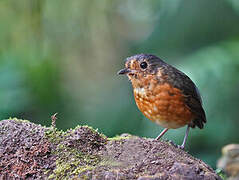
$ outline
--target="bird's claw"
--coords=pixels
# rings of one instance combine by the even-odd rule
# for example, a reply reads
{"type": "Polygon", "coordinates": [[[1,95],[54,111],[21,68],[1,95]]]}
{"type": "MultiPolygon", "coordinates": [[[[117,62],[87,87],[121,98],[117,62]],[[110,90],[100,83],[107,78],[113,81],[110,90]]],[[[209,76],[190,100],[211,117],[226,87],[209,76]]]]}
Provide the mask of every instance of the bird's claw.
{"type": "Polygon", "coordinates": [[[178,145],[178,148],[184,150],[184,146],[180,145],[178,145]]]}
{"type": "Polygon", "coordinates": [[[168,140],[168,141],[171,145],[175,147],[183,150],[184,148],[184,146],[180,145],[178,145],[171,140],[168,140]]]}

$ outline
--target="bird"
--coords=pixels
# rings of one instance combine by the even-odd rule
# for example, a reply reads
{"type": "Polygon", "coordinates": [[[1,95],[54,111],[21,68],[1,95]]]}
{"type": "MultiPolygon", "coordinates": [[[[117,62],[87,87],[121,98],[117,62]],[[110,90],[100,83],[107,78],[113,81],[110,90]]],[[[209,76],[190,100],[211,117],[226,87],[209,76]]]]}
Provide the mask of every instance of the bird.
{"type": "Polygon", "coordinates": [[[207,122],[205,112],[202,105],[202,99],[198,89],[194,83],[186,74],[154,55],[148,54],[139,54],[126,58],[125,67],[118,72],[119,75],[127,75],[132,85],[133,89],[134,98],[137,106],[144,116],[150,120],[165,128],[163,130],[155,139],[158,140],[170,129],[175,129],[187,126],[183,141],[179,148],[184,149],[188,136],[190,128],[199,127],[197,128],[203,129],[205,123],[207,122]]]}

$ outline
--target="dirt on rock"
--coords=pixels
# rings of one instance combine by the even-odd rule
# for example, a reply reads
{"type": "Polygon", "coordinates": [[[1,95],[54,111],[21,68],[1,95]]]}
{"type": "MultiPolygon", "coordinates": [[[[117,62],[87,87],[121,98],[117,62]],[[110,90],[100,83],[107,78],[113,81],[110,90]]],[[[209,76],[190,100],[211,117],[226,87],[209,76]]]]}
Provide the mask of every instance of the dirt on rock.
{"type": "Polygon", "coordinates": [[[127,135],[112,138],[108,138],[89,127],[85,126],[79,126],[66,132],[51,128],[44,127],[29,122],[15,119],[5,120],[0,121],[0,179],[93,179],[122,180],[127,179],[150,180],[168,180],[172,179],[195,180],[213,180],[222,179],[209,166],[200,160],[193,157],[183,150],[177,148],[167,142],[127,135]]]}

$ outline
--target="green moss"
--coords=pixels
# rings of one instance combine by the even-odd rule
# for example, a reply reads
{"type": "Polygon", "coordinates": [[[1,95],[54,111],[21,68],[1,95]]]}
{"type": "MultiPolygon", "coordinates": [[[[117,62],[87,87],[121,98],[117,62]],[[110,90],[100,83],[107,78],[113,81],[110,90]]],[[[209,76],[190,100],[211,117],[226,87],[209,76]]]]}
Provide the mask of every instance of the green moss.
{"type": "MultiPolygon", "coordinates": [[[[80,126],[82,127],[90,129],[93,133],[99,134],[101,137],[106,139],[107,137],[103,134],[98,131],[98,129],[94,129],[93,127],[86,125],[82,125],[84,126],[80,126]]],[[[79,128],[78,125],[75,129],[79,128]]]]}
{"type": "Polygon", "coordinates": [[[215,171],[217,175],[218,175],[224,180],[228,179],[227,175],[225,173],[222,169],[216,169],[216,171],[215,171]]]}
{"type": "Polygon", "coordinates": [[[100,162],[100,158],[98,156],[90,155],[85,154],[73,148],[66,147],[61,145],[59,145],[57,149],[57,155],[58,159],[56,161],[56,167],[53,172],[54,173],[49,176],[49,179],[61,179],[65,178],[67,179],[72,177],[78,175],[83,172],[94,169],[99,162],[100,162]]]}
{"type": "Polygon", "coordinates": [[[61,130],[59,132],[56,128],[52,128],[46,131],[45,132],[45,137],[51,142],[55,144],[57,144],[63,141],[64,140],[63,137],[67,135],[66,134],[65,132],[61,130]]]}
{"type": "MultiPolygon", "coordinates": [[[[99,164],[101,161],[100,157],[97,155],[92,155],[85,153],[84,153],[77,149],[73,147],[68,147],[64,142],[65,138],[69,136],[74,133],[75,130],[79,128],[82,128],[82,126],[77,126],[75,129],[71,129],[66,132],[57,130],[56,128],[49,129],[49,130],[45,132],[45,137],[57,147],[51,153],[55,155],[57,158],[56,163],[56,167],[53,171],[53,173],[47,178],[52,179],[68,179],[80,175],[85,176],[81,173],[95,169],[99,164]]],[[[97,130],[95,130],[92,128],[87,126],[83,126],[89,128],[93,133],[97,133],[98,134],[97,130]]]]}
{"type": "Polygon", "coordinates": [[[131,136],[118,136],[117,134],[117,136],[110,138],[106,138],[110,141],[118,141],[131,138],[133,136],[129,135],[131,136]]]}
{"type": "Polygon", "coordinates": [[[123,164],[120,162],[116,161],[108,159],[109,160],[103,159],[105,160],[101,160],[101,163],[100,161],[99,166],[114,167],[120,166],[123,164]]]}
{"type": "Polygon", "coordinates": [[[76,168],[73,172],[73,174],[78,174],[91,170],[92,170],[96,167],[87,165],[85,166],[76,168]]]}
{"type": "Polygon", "coordinates": [[[27,120],[19,119],[15,117],[14,118],[10,117],[9,118],[8,120],[14,120],[16,122],[25,123],[29,123],[31,121],[27,120]]]}

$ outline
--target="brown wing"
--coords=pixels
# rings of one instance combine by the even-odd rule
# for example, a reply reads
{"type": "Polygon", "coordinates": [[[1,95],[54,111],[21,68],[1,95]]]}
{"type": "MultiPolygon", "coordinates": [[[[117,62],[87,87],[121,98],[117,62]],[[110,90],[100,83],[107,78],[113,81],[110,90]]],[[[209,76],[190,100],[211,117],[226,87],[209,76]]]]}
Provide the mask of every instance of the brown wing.
{"type": "Polygon", "coordinates": [[[205,122],[206,124],[206,118],[204,110],[202,107],[202,106],[201,102],[198,101],[198,98],[195,98],[191,96],[188,96],[184,99],[187,101],[185,101],[187,105],[191,110],[195,115],[196,113],[196,117],[192,122],[191,126],[194,128],[196,126],[197,126],[201,129],[203,128],[204,124],[205,122]]]}
{"type": "Polygon", "coordinates": [[[190,109],[195,115],[196,116],[194,120],[192,122],[191,127],[193,127],[194,128],[196,126],[202,129],[204,125],[205,122],[206,124],[206,117],[205,112],[202,106],[202,102],[201,97],[198,90],[196,86],[193,82],[187,75],[173,67],[169,65],[169,66],[166,67],[167,71],[165,71],[168,77],[168,81],[175,87],[181,90],[185,96],[185,102],[190,109]]]}

